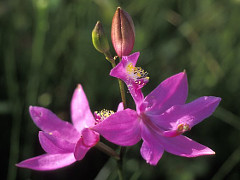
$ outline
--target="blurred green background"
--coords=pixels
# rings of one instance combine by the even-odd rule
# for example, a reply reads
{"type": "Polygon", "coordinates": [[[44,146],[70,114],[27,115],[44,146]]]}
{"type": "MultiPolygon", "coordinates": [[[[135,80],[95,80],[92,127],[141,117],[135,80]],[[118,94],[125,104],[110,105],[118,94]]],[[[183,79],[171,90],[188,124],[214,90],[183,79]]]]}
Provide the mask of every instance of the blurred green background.
{"type": "MultiPolygon", "coordinates": [[[[191,130],[186,135],[203,144],[212,148],[216,152],[215,156],[195,158],[191,159],[180,157],[165,153],[156,167],[146,164],[139,152],[141,143],[129,148],[124,162],[126,178],[131,180],[140,179],[199,180],[211,179],[216,180],[226,179],[231,180],[240,179],[240,80],[240,0],[147,0],[48,0],[0,0],[0,80],[1,162],[0,179],[95,179],[117,179],[116,163],[108,158],[105,154],[93,148],[83,160],[63,169],[50,172],[39,172],[16,168],[14,164],[23,160],[43,153],[38,141],[38,130],[30,118],[28,111],[29,105],[35,105],[49,108],[64,120],[70,121],[69,111],[71,96],[77,83],[81,83],[87,95],[92,111],[105,108],[116,110],[117,105],[120,101],[120,96],[116,79],[108,76],[111,67],[102,54],[98,53],[91,44],[91,32],[97,20],[101,21],[110,40],[111,19],[118,5],[130,13],[134,21],[136,30],[136,43],[133,51],[141,51],[141,56],[137,64],[150,73],[150,82],[143,89],[145,95],[155,88],[162,80],[185,69],[188,75],[189,87],[189,102],[199,96],[210,95],[218,96],[222,98],[220,106],[212,116],[191,130]]],[[[130,96],[127,93],[129,106],[134,107],[130,96]]]]}

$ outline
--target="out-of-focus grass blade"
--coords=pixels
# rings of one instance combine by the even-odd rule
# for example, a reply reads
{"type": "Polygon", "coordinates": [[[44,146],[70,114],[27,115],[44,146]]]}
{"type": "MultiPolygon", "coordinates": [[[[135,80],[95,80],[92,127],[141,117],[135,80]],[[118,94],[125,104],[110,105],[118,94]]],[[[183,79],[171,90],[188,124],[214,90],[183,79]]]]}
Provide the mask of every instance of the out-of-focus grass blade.
{"type": "Polygon", "coordinates": [[[213,180],[219,180],[224,179],[229,172],[240,162],[240,145],[229,157],[222,165],[216,173],[212,179],[213,180]]]}
{"type": "Polygon", "coordinates": [[[224,122],[230,125],[239,130],[240,130],[240,117],[237,116],[230,111],[228,111],[228,110],[221,107],[218,107],[214,114],[214,116],[218,118],[224,122]]]}
{"type": "Polygon", "coordinates": [[[0,114],[6,114],[10,113],[10,109],[9,102],[7,101],[4,101],[0,102],[0,114]]]}

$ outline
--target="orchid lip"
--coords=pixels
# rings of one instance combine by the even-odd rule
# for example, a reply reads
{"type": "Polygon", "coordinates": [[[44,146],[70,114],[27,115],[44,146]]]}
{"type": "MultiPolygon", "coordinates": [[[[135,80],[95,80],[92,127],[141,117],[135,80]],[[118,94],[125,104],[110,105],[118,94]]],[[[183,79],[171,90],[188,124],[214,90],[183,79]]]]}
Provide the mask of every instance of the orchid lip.
{"type": "Polygon", "coordinates": [[[129,76],[128,79],[129,81],[130,79],[134,81],[135,84],[144,86],[149,80],[148,73],[145,71],[140,67],[133,67],[135,66],[131,63],[128,63],[127,67],[126,65],[126,71],[129,76]]]}

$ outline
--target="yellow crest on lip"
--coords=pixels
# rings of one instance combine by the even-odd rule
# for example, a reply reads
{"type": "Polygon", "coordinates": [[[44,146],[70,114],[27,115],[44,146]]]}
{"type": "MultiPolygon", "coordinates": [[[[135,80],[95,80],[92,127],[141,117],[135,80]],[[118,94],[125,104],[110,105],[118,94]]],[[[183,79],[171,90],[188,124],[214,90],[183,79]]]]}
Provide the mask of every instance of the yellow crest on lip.
{"type": "Polygon", "coordinates": [[[144,79],[149,80],[148,73],[145,71],[140,67],[134,67],[132,63],[129,63],[126,68],[127,73],[131,76],[134,81],[144,78],[144,79]]]}
{"type": "Polygon", "coordinates": [[[96,121],[102,121],[107,118],[113,114],[114,114],[114,111],[105,109],[104,109],[100,111],[95,111],[94,113],[96,116],[96,121]]]}

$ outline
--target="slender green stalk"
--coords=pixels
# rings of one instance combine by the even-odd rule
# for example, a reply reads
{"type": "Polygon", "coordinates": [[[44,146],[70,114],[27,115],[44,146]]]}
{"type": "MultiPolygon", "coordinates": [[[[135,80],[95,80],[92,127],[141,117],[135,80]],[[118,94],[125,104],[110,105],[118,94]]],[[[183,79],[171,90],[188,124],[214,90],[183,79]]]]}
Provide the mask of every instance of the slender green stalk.
{"type": "Polygon", "coordinates": [[[213,116],[217,117],[218,118],[224,122],[230,125],[236,129],[240,130],[240,125],[239,116],[236,115],[230,111],[220,106],[220,108],[219,106],[213,116]]]}
{"type": "Polygon", "coordinates": [[[217,172],[213,177],[212,180],[219,180],[224,179],[227,175],[240,161],[240,145],[227,159],[221,166],[217,172]]]}
{"type": "MultiPolygon", "coordinates": [[[[120,158],[117,163],[118,169],[119,180],[123,180],[124,179],[123,176],[123,158],[126,151],[126,147],[124,147],[120,146],[120,158]]],[[[124,84],[122,80],[118,79],[119,86],[120,90],[121,97],[123,104],[125,110],[127,107],[125,92],[124,84]]],[[[106,58],[111,64],[114,69],[115,65],[116,67],[115,58],[113,58],[109,52],[105,54],[106,58]]]]}
{"type": "Polygon", "coordinates": [[[120,160],[120,158],[118,154],[111,148],[105,144],[101,142],[98,142],[95,146],[96,148],[110,156],[115,158],[116,160],[120,160]]]}
{"type": "MultiPolygon", "coordinates": [[[[124,84],[122,80],[118,79],[119,86],[120,90],[121,97],[123,104],[125,110],[127,107],[125,92],[124,84]]],[[[105,55],[107,60],[110,62],[113,68],[116,66],[115,60],[116,59],[112,57],[110,53],[106,53],[105,55]]]]}
{"type": "Polygon", "coordinates": [[[116,164],[114,159],[110,158],[108,160],[98,173],[94,179],[97,180],[111,180],[116,179],[117,175],[117,171],[115,169],[116,164]]]}
{"type": "MultiPolygon", "coordinates": [[[[122,80],[118,79],[119,86],[120,90],[121,97],[123,104],[125,110],[127,107],[126,99],[125,92],[124,84],[122,80]]],[[[113,67],[117,66],[116,65],[115,61],[113,61],[111,62],[112,66],[113,67]]]]}
{"type": "Polygon", "coordinates": [[[119,180],[123,180],[124,178],[123,179],[123,174],[122,171],[123,173],[122,167],[121,165],[120,169],[118,165],[118,172],[119,180]]]}

